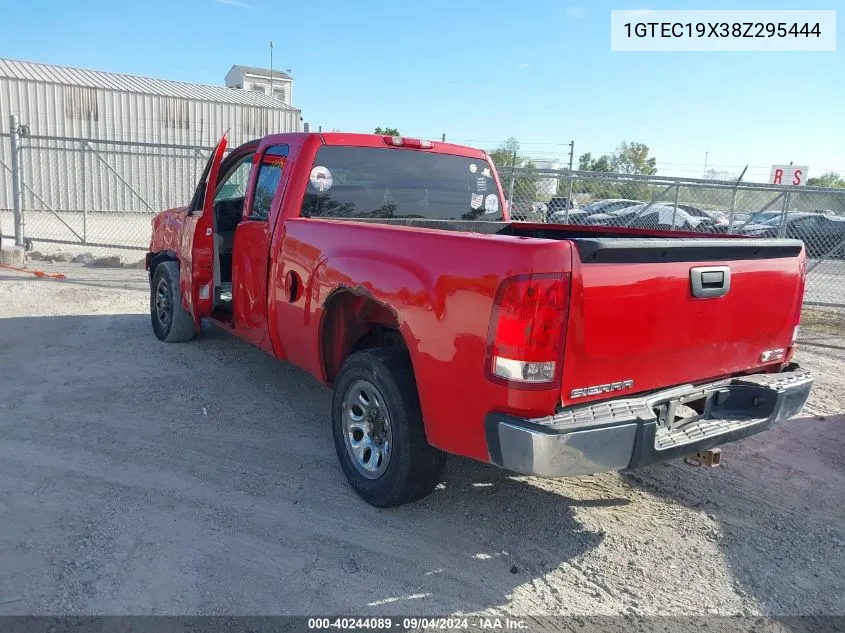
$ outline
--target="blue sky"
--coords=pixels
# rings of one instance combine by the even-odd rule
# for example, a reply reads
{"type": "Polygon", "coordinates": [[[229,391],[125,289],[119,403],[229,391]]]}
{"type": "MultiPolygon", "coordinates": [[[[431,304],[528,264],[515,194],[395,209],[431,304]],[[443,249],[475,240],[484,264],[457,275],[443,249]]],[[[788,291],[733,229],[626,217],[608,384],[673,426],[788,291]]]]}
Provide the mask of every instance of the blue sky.
{"type": "MultiPolygon", "coordinates": [[[[315,128],[370,132],[377,125],[398,127],[404,135],[446,139],[489,149],[510,135],[519,139],[525,152],[536,157],[566,159],[568,141],[575,140],[576,154],[611,152],[622,140],[646,142],[658,160],[659,174],[700,177],[707,152],[709,166],[737,174],[748,163],[750,180],[765,178],[772,163],[792,161],[810,166],[810,177],[832,169],[845,173],[845,52],[823,53],[610,53],[610,9],[793,9],[795,2],[779,0],[732,2],[562,0],[556,1],[377,0],[294,2],[275,0],[151,0],[139,2],[55,1],[4,3],[0,56],[217,85],[233,63],[269,66],[269,40],[274,41],[274,67],[292,70],[294,104],[315,128]]],[[[827,0],[810,8],[838,8],[836,0],[827,0]]]]}

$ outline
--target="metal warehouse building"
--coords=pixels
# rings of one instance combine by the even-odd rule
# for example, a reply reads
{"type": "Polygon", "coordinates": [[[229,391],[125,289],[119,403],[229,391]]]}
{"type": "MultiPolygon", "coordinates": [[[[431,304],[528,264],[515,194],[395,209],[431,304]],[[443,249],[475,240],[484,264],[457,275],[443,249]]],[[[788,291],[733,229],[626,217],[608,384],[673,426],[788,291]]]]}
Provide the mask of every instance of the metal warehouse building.
{"type": "Polygon", "coordinates": [[[13,209],[11,116],[15,117],[22,133],[17,150],[28,236],[57,241],[89,241],[86,213],[148,213],[186,202],[211,148],[225,131],[229,131],[229,148],[269,133],[301,131],[303,127],[301,112],[290,104],[292,79],[287,73],[234,65],[226,77],[247,76],[250,83],[240,82],[239,87],[210,86],[0,58],[0,216],[4,233],[11,233],[7,215],[13,209]]]}

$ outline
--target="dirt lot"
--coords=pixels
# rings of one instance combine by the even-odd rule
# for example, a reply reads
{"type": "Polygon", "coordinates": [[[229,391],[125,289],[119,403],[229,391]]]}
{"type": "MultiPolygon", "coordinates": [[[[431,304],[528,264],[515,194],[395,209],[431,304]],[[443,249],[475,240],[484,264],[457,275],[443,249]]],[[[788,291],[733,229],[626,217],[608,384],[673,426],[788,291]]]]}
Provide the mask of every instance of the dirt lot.
{"type": "Polygon", "coordinates": [[[441,486],[424,502],[391,510],[372,509],[352,493],[337,464],[327,422],[329,392],[305,374],[209,327],[198,341],[180,345],[160,344],[149,330],[145,271],[39,264],[42,270],[67,274],[63,282],[0,269],[0,614],[156,613],[253,614],[497,612],[515,614],[845,614],[845,342],[840,328],[807,332],[799,360],[817,374],[817,385],[810,405],[800,418],[724,449],[724,468],[711,470],[672,463],[630,473],[556,480],[515,477],[496,468],[451,458],[441,486]]]}

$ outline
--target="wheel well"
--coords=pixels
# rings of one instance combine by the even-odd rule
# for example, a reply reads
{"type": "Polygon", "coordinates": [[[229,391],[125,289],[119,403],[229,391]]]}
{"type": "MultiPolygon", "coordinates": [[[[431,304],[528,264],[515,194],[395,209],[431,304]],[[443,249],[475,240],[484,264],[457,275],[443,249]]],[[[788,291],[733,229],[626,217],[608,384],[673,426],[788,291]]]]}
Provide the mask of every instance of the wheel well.
{"type": "Polygon", "coordinates": [[[151,253],[148,257],[149,265],[148,269],[150,278],[152,278],[156,267],[163,262],[168,261],[179,261],[171,251],[164,251],[157,253],[151,253]]]}
{"type": "Polygon", "coordinates": [[[339,290],[332,294],[326,304],[321,337],[321,351],[326,380],[329,384],[333,383],[341,366],[348,356],[360,350],[379,347],[407,347],[399,328],[398,319],[394,310],[368,295],[350,290],[339,290]]]}

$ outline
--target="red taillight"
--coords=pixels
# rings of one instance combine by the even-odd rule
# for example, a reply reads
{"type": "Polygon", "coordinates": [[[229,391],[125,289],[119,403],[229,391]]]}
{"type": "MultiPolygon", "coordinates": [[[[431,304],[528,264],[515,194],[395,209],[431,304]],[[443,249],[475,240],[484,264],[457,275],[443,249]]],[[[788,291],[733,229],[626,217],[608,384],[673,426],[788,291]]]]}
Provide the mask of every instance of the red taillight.
{"type": "Polygon", "coordinates": [[[395,136],[384,136],[383,139],[389,145],[400,147],[407,147],[419,149],[431,149],[433,145],[431,141],[395,136]]]}
{"type": "Polygon", "coordinates": [[[487,371],[492,378],[510,382],[546,386],[559,380],[564,332],[568,303],[569,276],[565,274],[537,274],[508,278],[502,282],[497,293],[492,313],[488,336],[487,371]]]}

